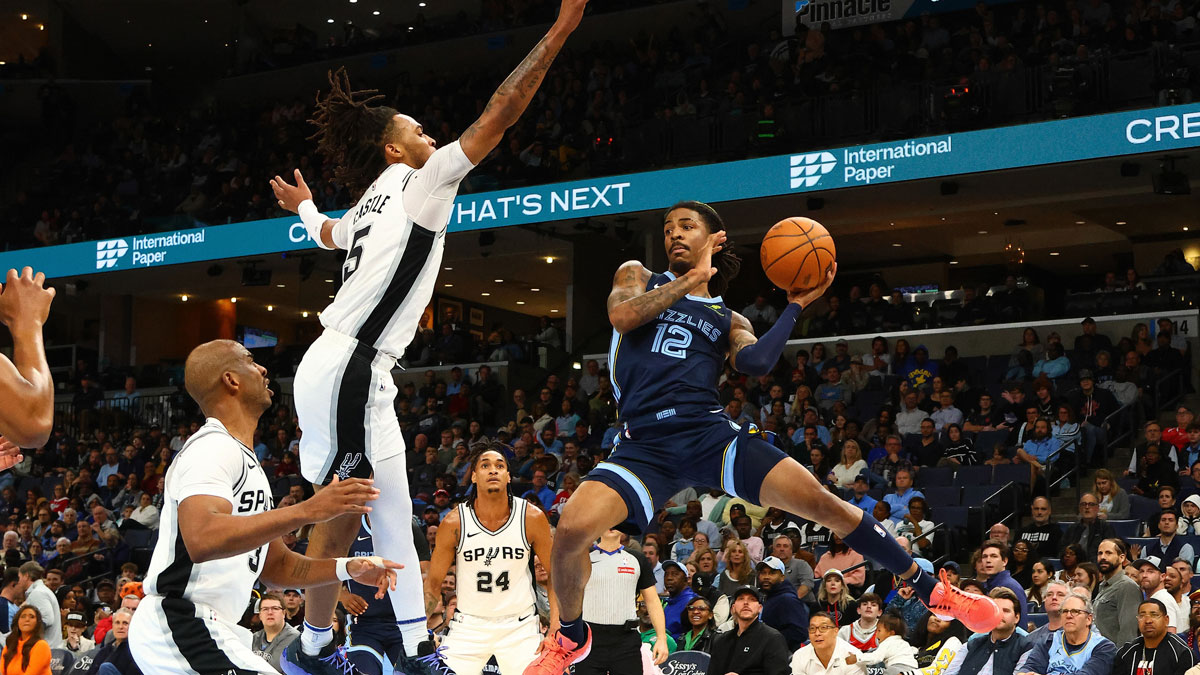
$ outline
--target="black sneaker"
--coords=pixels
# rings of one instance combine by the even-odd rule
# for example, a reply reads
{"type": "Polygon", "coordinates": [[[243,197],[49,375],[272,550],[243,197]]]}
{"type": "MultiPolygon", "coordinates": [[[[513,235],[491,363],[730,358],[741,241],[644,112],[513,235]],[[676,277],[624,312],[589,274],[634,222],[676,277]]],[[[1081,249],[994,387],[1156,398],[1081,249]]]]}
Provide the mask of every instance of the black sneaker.
{"type": "Polygon", "coordinates": [[[432,640],[425,640],[418,646],[418,657],[408,657],[404,649],[402,647],[399,662],[397,666],[397,671],[410,675],[456,675],[454,671],[449,667],[445,660],[444,647],[434,647],[432,640]]]}
{"type": "Polygon", "coordinates": [[[330,643],[323,648],[318,656],[312,656],[305,653],[297,640],[285,647],[280,659],[280,665],[284,675],[363,675],[362,671],[358,669],[348,660],[345,647],[330,643]]]}

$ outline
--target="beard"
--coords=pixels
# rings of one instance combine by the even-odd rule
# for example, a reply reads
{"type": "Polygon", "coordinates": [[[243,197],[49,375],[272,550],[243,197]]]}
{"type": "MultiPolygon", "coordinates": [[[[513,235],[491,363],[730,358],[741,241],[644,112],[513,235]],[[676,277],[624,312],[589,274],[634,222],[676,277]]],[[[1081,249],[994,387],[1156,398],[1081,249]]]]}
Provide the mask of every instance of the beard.
{"type": "Polygon", "coordinates": [[[1106,560],[1101,560],[1097,562],[1097,567],[1101,573],[1107,575],[1111,573],[1116,567],[1110,562],[1106,560]]]}

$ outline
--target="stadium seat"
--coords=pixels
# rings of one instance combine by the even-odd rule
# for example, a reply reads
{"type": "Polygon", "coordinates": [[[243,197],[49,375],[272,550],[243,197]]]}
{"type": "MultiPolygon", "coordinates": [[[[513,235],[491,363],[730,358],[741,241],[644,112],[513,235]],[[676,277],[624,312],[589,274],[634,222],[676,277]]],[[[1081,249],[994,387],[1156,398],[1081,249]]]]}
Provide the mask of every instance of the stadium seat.
{"type": "Polygon", "coordinates": [[[1055,571],[1058,571],[1062,569],[1061,559],[1057,558],[1044,558],[1045,561],[1053,566],[1055,571]]]}
{"type": "MultiPolygon", "coordinates": [[[[1002,489],[1005,486],[1001,484],[990,484],[988,485],[978,485],[963,490],[962,504],[965,506],[982,506],[985,499],[991,496],[1002,489]]],[[[1001,497],[998,499],[1005,499],[1005,497],[1001,497]]]]}
{"type": "Polygon", "coordinates": [[[1033,624],[1037,628],[1044,626],[1048,623],[1048,615],[1045,613],[1030,613],[1027,618],[1029,622],[1033,624]]]}
{"type": "Polygon", "coordinates": [[[1005,484],[1012,482],[1027,486],[1030,484],[1030,472],[1029,465],[1023,464],[1008,464],[1006,465],[1000,465],[995,467],[994,478],[995,483],[1000,484],[1005,484]]]}
{"type": "Polygon", "coordinates": [[[932,487],[944,487],[949,486],[953,483],[954,469],[947,467],[922,467],[917,474],[914,484],[923,491],[927,488],[932,487]]]}
{"type": "Polygon", "coordinates": [[[1075,522],[1071,521],[1061,521],[1056,523],[1059,527],[1061,532],[1065,535],[1065,534],[1075,522]]]}
{"type": "Polygon", "coordinates": [[[938,509],[938,520],[943,523],[948,527],[955,528],[967,528],[969,507],[959,506],[949,506],[938,509]]]}
{"type": "Polygon", "coordinates": [[[961,498],[961,486],[929,486],[921,489],[930,508],[935,509],[939,509],[946,506],[959,506],[961,498]]]}
{"type": "Polygon", "coordinates": [[[964,466],[957,469],[955,475],[955,483],[962,486],[970,488],[981,485],[986,485],[992,483],[993,467],[989,465],[980,465],[976,466],[964,466]]]}
{"type": "Polygon", "coordinates": [[[1109,525],[1113,527],[1114,531],[1118,537],[1127,540],[1131,538],[1137,537],[1140,533],[1142,523],[1137,520],[1130,519],[1126,520],[1108,520],[1109,525]]]}
{"type": "Polygon", "coordinates": [[[74,663],[74,657],[72,653],[64,649],[51,649],[50,671],[54,675],[61,675],[72,667],[74,663]]]}
{"type": "Polygon", "coordinates": [[[1140,495],[1134,495],[1129,495],[1131,507],[1130,514],[1131,518],[1143,521],[1160,511],[1157,501],[1140,495]]]}
{"type": "Polygon", "coordinates": [[[1146,548],[1156,541],[1157,541],[1157,537],[1134,537],[1126,540],[1131,547],[1135,545],[1141,546],[1144,554],[1146,548]]]}
{"type": "Polygon", "coordinates": [[[1009,434],[1008,430],[993,430],[991,431],[982,431],[977,434],[975,440],[975,446],[976,454],[986,459],[991,458],[995,445],[1000,444],[1007,446],[1009,434]]]}

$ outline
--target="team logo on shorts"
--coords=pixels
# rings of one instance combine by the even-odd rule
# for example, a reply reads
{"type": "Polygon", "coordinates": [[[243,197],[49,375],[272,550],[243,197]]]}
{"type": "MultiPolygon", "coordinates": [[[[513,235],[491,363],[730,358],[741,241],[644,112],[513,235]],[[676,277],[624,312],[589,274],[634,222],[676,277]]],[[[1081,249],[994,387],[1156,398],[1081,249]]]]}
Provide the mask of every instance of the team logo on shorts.
{"type": "Polygon", "coordinates": [[[126,254],[129,248],[127,243],[122,239],[102,241],[96,243],[96,269],[110,269],[115,267],[118,260],[126,254]]]}
{"type": "Polygon", "coordinates": [[[345,456],[338,468],[336,472],[340,480],[346,480],[361,461],[363,453],[359,452],[345,456]]]}
{"type": "Polygon", "coordinates": [[[802,187],[815,187],[823,175],[830,173],[837,163],[835,156],[829,152],[816,152],[790,156],[790,187],[794,189],[802,187]]]}

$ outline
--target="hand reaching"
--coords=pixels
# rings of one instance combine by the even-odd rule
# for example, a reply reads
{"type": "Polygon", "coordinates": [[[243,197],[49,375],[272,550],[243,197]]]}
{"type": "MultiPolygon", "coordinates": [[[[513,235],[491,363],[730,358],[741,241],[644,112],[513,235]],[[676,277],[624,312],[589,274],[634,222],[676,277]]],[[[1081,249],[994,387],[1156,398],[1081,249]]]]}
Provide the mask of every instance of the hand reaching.
{"type": "Polygon", "coordinates": [[[312,498],[302,503],[311,522],[324,522],[347,513],[369,513],[372,509],[365,504],[379,497],[380,491],[373,487],[373,479],[353,479],[341,480],[335,475],[333,481],[315,494],[312,498]]]}
{"type": "Polygon", "coordinates": [[[312,199],[311,191],[305,182],[299,169],[294,169],[294,176],[297,184],[291,185],[278,176],[270,180],[270,184],[276,197],[279,206],[290,212],[297,213],[299,205],[304,201],[312,199]]]}
{"type": "Polygon", "coordinates": [[[0,471],[10,469],[24,459],[20,448],[15,444],[4,437],[0,437],[0,471]]]}
{"type": "Polygon", "coordinates": [[[32,327],[40,330],[47,320],[50,306],[55,296],[54,288],[44,288],[45,276],[41,271],[35,275],[31,267],[24,267],[19,274],[15,269],[8,270],[6,281],[0,288],[0,322],[15,331],[27,327],[32,327]]]}
{"type": "Polygon", "coordinates": [[[389,590],[396,590],[396,574],[395,570],[404,568],[401,564],[375,556],[353,558],[347,565],[347,571],[353,579],[364,585],[377,587],[376,599],[383,599],[389,590]]]}

